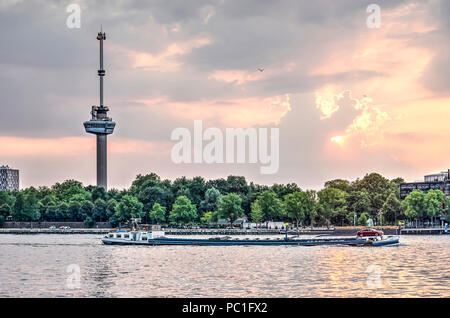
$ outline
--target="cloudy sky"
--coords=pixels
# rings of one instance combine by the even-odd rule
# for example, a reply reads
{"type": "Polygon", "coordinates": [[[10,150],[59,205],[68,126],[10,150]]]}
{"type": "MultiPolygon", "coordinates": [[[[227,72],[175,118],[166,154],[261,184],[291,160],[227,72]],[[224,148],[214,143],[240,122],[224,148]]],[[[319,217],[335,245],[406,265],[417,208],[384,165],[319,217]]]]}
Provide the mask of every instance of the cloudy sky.
{"type": "Polygon", "coordinates": [[[450,132],[450,21],[450,0],[317,0],[192,0],[114,1],[0,0],[0,162],[21,170],[21,187],[47,185],[68,179],[77,179],[87,184],[95,184],[95,137],[85,133],[82,123],[90,118],[90,106],[98,104],[98,43],[96,36],[101,24],[108,35],[105,44],[105,104],[111,108],[110,115],[117,123],[115,132],[109,139],[109,187],[128,187],[137,174],[154,172],[165,178],[201,175],[207,179],[243,174],[248,180],[266,184],[297,182],[301,188],[320,188],[325,181],[336,178],[354,179],[370,172],[378,172],[390,178],[401,176],[408,180],[420,179],[424,174],[449,169],[450,148],[446,145],[450,132]],[[192,130],[195,119],[202,120],[204,128],[216,127],[225,132],[226,128],[277,127],[280,134],[280,167],[276,174],[260,175],[260,164],[173,164],[170,155],[174,142],[170,140],[171,132],[179,126],[192,130]],[[373,2],[381,8],[381,28],[367,28],[367,18],[371,15],[365,10],[373,2]],[[67,6],[77,3],[81,8],[81,28],[69,28],[67,6]]]}

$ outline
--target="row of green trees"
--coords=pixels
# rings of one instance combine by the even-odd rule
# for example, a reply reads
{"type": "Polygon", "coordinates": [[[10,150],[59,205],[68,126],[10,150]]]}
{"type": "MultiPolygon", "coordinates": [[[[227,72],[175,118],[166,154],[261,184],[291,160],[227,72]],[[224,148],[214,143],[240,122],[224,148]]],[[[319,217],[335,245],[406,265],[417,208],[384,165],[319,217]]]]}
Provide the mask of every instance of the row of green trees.
{"type": "Polygon", "coordinates": [[[259,185],[252,182],[248,183],[243,176],[230,176],[226,179],[205,180],[201,177],[188,178],[182,177],[173,181],[161,179],[158,175],[153,173],[146,175],[138,175],[129,189],[120,190],[112,189],[106,192],[103,188],[92,186],[84,187],[82,183],[74,180],[57,183],[51,187],[30,187],[20,191],[12,192],[0,191],[0,225],[9,217],[16,221],[81,221],[91,226],[98,222],[109,221],[115,226],[132,218],[140,218],[147,223],[169,224],[173,225],[214,222],[221,218],[231,222],[243,216],[256,223],[267,221],[290,221],[298,226],[321,225],[353,225],[355,221],[364,226],[369,218],[388,224],[396,224],[398,219],[422,220],[448,214],[450,202],[441,191],[431,191],[426,194],[420,191],[414,191],[401,203],[399,196],[399,186],[404,180],[400,178],[389,180],[376,173],[369,174],[352,182],[340,179],[327,182],[322,190],[318,191],[301,189],[294,183],[287,184],[259,185]]]}
{"type": "Polygon", "coordinates": [[[419,190],[413,190],[405,199],[402,204],[401,208],[407,219],[417,222],[424,220],[429,220],[433,224],[437,217],[445,216],[446,222],[450,221],[450,197],[445,196],[443,192],[439,190],[430,190],[426,193],[419,190]]]}

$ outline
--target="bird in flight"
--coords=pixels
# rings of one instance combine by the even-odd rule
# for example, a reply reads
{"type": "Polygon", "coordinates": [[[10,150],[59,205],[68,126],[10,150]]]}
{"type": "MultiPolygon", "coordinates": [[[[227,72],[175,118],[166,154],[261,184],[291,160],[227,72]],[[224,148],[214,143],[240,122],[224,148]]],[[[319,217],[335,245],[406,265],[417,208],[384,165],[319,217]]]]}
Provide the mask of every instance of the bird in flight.
{"type": "Polygon", "coordinates": [[[258,68],[259,71],[262,72],[265,70],[262,68],[258,68]]]}

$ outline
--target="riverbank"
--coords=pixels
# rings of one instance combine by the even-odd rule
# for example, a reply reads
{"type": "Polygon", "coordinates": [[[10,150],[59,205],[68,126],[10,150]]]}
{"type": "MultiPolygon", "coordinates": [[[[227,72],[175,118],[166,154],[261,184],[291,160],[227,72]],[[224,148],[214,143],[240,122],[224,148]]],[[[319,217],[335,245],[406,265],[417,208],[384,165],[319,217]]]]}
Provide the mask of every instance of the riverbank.
{"type": "Polygon", "coordinates": [[[0,229],[0,234],[14,234],[18,235],[27,234],[106,234],[112,230],[110,229],[53,229],[55,230],[47,229],[0,229]]]}

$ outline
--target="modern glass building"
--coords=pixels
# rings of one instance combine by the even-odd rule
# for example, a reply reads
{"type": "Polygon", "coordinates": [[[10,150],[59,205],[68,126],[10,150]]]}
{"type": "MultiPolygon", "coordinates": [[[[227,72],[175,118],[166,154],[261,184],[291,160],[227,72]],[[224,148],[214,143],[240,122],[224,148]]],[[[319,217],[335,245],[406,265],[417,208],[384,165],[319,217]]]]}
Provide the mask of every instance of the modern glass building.
{"type": "Polygon", "coordinates": [[[19,170],[11,169],[7,166],[0,166],[0,191],[18,191],[19,189],[19,170]]]}
{"type": "Polygon", "coordinates": [[[401,199],[405,198],[415,189],[423,191],[426,193],[432,189],[436,190],[440,190],[446,194],[446,195],[450,195],[450,168],[448,171],[435,174],[426,175],[423,182],[418,182],[404,183],[400,185],[400,195],[401,199]]]}

